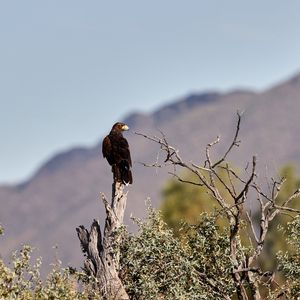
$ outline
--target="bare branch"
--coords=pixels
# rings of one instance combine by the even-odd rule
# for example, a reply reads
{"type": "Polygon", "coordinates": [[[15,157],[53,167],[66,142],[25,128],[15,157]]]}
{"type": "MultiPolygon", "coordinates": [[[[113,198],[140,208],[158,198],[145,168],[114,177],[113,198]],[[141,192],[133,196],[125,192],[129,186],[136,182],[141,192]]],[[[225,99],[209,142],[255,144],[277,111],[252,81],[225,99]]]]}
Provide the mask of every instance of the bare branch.
{"type": "Polygon", "coordinates": [[[214,168],[223,162],[224,162],[227,156],[230,152],[234,146],[236,146],[238,147],[240,143],[241,142],[237,140],[240,129],[241,115],[237,111],[238,120],[234,137],[232,142],[228,149],[220,160],[213,164],[211,167],[214,168]]]}
{"type": "Polygon", "coordinates": [[[282,204],[282,206],[287,206],[285,205],[289,204],[290,201],[300,196],[300,188],[299,188],[282,204]]]}
{"type": "Polygon", "coordinates": [[[230,173],[231,174],[242,183],[244,183],[245,185],[246,181],[244,180],[239,176],[238,176],[236,172],[227,165],[226,167],[222,166],[218,166],[218,168],[223,169],[230,173]]]}
{"type": "Polygon", "coordinates": [[[257,157],[253,156],[252,163],[252,170],[250,178],[249,178],[244,187],[240,193],[235,199],[235,202],[238,202],[240,198],[245,197],[245,196],[247,193],[249,189],[249,187],[253,180],[255,175],[256,163],[256,158],[257,157]]]}
{"type": "Polygon", "coordinates": [[[290,207],[281,206],[277,205],[274,205],[275,208],[279,210],[294,212],[295,213],[300,214],[300,210],[299,209],[295,209],[290,207]]]}
{"type": "Polygon", "coordinates": [[[175,177],[176,179],[177,177],[177,180],[183,183],[187,183],[193,185],[199,186],[203,186],[203,184],[201,183],[199,183],[187,180],[182,179],[182,178],[175,173],[171,172],[169,172],[167,173],[175,177]]]}
{"type": "Polygon", "coordinates": [[[249,211],[246,211],[246,215],[248,220],[251,227],[252,233],[254,237],[256,242],[259,243],[259,240],[256,233],[253,222],[249,213],[247,212],[249,211]]]}
{"type": "Polygon", "coordinates": [[[162,168],[163,166],[163,165],[155,163],[151,164],[149,164],[142,162],[136,162],[144,166],[145,167],[151,167],[162,168]]]}
{"type": "Polygon", "coordinates": [[[229,169],[229,165],[227,163],[225,169],[226,167],[226,170],[227,176],[230,183],[231,187],[232,190],[234,195],[236,195],[236,191],[235,187],[233,183],[232,175],[229,169]]]}
{"type": "Polygon", "coordinates": [[[217,139],[211,143],[207,144],[206,149],[206,160],[204,164],[205,167],[208,163],[208,165],[211,170],[211,165],[212,165],[210,157],[210,152],[209,150],[210,148],[218,143],[219,143],[220,139],[219,135],[218,137],[217,135],[217,139]]]}
{"type": "Polygon", "coordinates": [[[211,169],[203,167],[200,166],[193,163],[191,163],[192,166],[200,170],[208,172],[211,172],[211,169]]]}

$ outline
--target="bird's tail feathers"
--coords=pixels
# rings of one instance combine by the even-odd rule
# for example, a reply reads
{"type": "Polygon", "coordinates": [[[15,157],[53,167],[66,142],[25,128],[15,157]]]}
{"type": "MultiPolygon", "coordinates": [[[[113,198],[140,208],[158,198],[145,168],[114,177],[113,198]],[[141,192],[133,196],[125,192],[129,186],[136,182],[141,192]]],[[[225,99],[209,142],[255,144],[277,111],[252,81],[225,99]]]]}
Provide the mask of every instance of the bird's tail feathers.
{"type": "Polygon", "coordinates": [[[128,161],[124,160],[122,160],[119,165],[120,177],[121,180],[119,180],[125,184],[125,185],[132,184],[133,180],[132,177],[132,173],[130,169],[130,165],[129,165],[128,161]]]}

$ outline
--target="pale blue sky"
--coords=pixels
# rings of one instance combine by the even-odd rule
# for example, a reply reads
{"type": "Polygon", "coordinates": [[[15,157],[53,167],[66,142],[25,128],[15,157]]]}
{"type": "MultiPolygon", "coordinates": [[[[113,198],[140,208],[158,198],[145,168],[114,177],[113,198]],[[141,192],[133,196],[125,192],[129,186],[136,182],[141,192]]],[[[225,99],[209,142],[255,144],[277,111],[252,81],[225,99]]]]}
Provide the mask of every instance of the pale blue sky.
{"type": "Polygon", "coordinates": [[[300,40],[299,36],[300,22],[300,2],[264,0],[240,1],[201,0],[189,1],[162,0],[91,1],[67,0],[27,1],[0,1],[0,136],[1,140],[0,161],[0,182],[14,182],[26,179],[46,160],[55,153],[75,145],[94,145],[110,128],[112,123],[134,110],[149,111],[190,92],[215,89],[226,90],[237,87],[248,87],[262,89],[300,70],[300,40]]]}

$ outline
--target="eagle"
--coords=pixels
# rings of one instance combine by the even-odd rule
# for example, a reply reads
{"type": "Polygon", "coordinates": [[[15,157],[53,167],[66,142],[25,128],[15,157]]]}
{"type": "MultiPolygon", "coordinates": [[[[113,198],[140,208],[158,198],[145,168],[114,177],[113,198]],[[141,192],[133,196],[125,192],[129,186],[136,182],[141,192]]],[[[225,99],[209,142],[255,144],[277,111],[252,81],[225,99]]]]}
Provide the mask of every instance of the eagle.
{"type": "Polygon", "coordinates": [[[127,185],[133,183],[131,168],[132,165],[130,152],[129,145],[127,141],[123,136],[122,132],[129,130],[128,125],[120,122],[116,122],[113,126],[110,132],[104,139],[102,145],[102,149],[103,157],[107,159],[108,163],[112,166],[112,171],[115,182],[119,182],[127,185]]]}

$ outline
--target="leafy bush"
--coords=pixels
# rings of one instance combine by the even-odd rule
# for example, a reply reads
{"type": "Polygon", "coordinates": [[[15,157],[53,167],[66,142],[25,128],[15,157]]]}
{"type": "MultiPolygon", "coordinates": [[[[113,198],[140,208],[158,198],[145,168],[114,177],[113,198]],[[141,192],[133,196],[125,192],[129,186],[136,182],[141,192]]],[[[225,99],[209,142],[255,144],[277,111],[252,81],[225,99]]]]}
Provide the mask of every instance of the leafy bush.
{"type": "Polygon", "coordinates": [[[60,261],[53,265],[53,269],[44,281],[41,279],[40,275],[41,259],[37,259],[34,263],[31,259],[32,249],[30,246],[23,246],[22,250],[13,253],[11,261],[11,267],[9,267],[0,259],[0,299],[44,300],[50,299],[77,300],[100,299],[99,294],[92,286],[93,279],[88,277],[84,274],[76,271],[70,272],[70,270],[61,268],[60,261]]]}
{"type": "Polygon", "coordinates": [[[285,284],[280,287],[278,287],[276,293],[272,295],[275,296],[273,299],[280,298],[277,296],[284,296],[288,299],[300,299],[300,217],[299,215],[290,222],[288,222],[287,227],[284,231],[286,238],[287,243],[290,245],[293,250],[292,254],[288,251],[284,252],[282,251],[278,252],[277,257],[279,264],[279,270],[281,270],[285,276],[286,280],[285,284]]]}
{"type": "MultiPolygon", "coordinates": [[[[196,225],[184,224],[181,228],[183,238],[178,238],[163,220],[160,212],[156,211],[150,207],[148,211],[149,215],[147,220],[134,219],[139,228],[137,234],[129,233],[123,226],[118,233],[122,236],[121,245],[120,276],[131,299],[164,299],[168,300],[199,299],[233,299],[237,288],[232,277],[233,264],[230,258],[230,242],[228,232],[219,229],[217,219],[213,214],[202,213],[196,225]]],[[[63,269],[59,261],[53,265],[53,269],[44,281],[40,278],[41,259],[32,261],[31,257],[32,251],[31,247],[25,246],[19,251],[14,253],[8,266],[0,259],[0,299],[17,299],[32,300],[53,299],[76,300],[101,299],[96,279],[75,270],[63,269]]],[[[300,289],[300,216],[292,220],[284,230],[287,242],[294,249],[293,254],[286,252],[280,252],[276,255],[279,262],[279,270],[285,275],[285,282],[279,285],[273,280],[273,285],[266,284],[267,293],[264,295],[270,299],[299,299],[300,289]]],[[[247,255],[247,248],[244,252],[238,253],[238,256],[247,255]]]]}
{"type": "Polygon", "coordinates": [[[215,218],[202,213],[200,217],[201,222],[194,226],[189,225],[183,230],[187,230],[185,236],[185,241],[180,240],[174,236],[173,231],[166,226],[161,217],[160,213],[150,208],[149,213],[149,219],[143,223],[141,220],[136,220],[139,227],[139,234],[129,234],[124,228],[122,233],[124,239],[121,251],[122,255],[121,262],[121,276],[129,295],[133,299],[207,299],[224,299],[225,295],[230,296],[233,294],[234,288],[231,276],[229,271],[231,264],[229,256],[229,241],[227,235],[221,234],[217,227],[215,218]]]}

